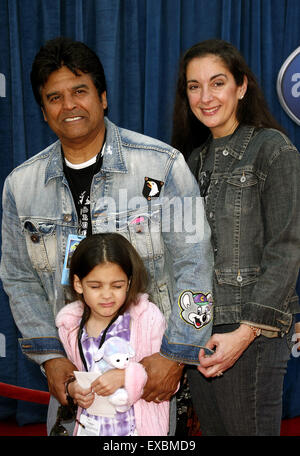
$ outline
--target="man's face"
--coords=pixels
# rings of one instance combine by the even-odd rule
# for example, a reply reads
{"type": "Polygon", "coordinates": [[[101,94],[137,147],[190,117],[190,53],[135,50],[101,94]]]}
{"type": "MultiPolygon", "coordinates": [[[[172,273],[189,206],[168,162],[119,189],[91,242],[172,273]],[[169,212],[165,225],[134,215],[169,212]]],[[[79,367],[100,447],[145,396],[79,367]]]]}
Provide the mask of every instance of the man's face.
{"type": "Polygon", "coordinates": [[[43,105],[42,109],[45,120],[61,141],[63,146],[72,148],[85,147],[95,141],[98,135],[103,135],[105,130],[104,119],[104,111],[107,107],[106,91],[103,92],[100,100],[97,90],[91,77],[87,74],[78,71],[78,77],[65,66],[51,73],[46,83],[41,91],[43,105]]]}

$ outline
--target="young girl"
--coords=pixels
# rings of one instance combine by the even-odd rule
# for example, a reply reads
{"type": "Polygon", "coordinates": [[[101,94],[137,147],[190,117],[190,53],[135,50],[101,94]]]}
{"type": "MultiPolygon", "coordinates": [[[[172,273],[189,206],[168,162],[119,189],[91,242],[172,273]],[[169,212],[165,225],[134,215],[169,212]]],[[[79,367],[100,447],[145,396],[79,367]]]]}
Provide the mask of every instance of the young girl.
{"type": "Polygon", "coordinates": [[[145,369],[139,362],[144,357],[159,351],[162,338],[165,328],[165,320],[158,308],[148,300],[148,296],[145,292],[147,284],[147,273],[141,259],[131,244],[122,235],[106,233],[92,235],[80,242],[72,257],[70,268],[70,283],[79,300],[65,306],[58,314],[56,319],[59,335],[69,359],[76,365],[79,371],[90,370],[93,363],[93,357],[100,345],[111,337],[118,336],[129,342],[135,353],[126,369],[113,369],[99,376],[91,385],[90,389],[83,389],[75,379],[67,384],[67,392],[78,406],[77,419],[74,435],[78,435],[78,422],[89,420],[92,424],[92,432],[102,436],[149,435],[167,435],[169,420],[169,405],[167,401],[159,403],[147,402],[141,399],[147,376],[145,369]],[[92,405],[95,395],[109,396],[119,388],[125,388],[128,394],[129,409],[124,412],[117,412],[112,418],[105,416],[89,416],[86,409],[92,405]]]}

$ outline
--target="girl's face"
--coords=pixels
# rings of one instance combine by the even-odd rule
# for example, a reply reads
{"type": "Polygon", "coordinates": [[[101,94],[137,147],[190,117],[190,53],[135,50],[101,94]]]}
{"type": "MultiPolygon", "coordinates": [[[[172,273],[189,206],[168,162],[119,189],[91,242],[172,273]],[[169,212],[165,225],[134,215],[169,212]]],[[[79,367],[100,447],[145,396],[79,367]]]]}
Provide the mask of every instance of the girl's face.
{"type": "Polygon", "coordinates": [[[236,128],[238,124],[236,113],[239,100],[243,97],[247,89],[247,78],[245,77],[242,86],[237,86],[234,78],[221,59],[217,56],[210,54],[205,56],[192,59],[187,66],[186,73],[187,87],[186,87],[189,104],[192,111],[199,121],[209,128],[214,138],[225,136],[231,134],[236,128]]]}
{"type": "Polygon", "coordinates": [[[88,305],[91,311],[91,316],[100,321],[105,323],[109,323],[123,305],[126,299],[126,294],[128,289],[129,283],[127,276],[121,267],[114,263],[107,262],[100,264],[93,268],[91,272],[81,280],[75,274],[74,279],[74,289],[80,294],[82,293],[86,304],[88,305]]]}

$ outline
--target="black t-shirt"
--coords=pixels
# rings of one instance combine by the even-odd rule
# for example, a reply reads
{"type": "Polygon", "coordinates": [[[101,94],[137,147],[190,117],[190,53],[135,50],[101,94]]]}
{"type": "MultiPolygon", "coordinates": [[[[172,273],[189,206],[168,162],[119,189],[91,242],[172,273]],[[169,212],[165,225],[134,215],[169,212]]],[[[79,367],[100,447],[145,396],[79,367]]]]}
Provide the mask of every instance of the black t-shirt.
{"type": "Polygon", "coordinates": [[[102,158],[101,150],[96,158],[95,162],[88,166],[77,169],[67,165],[64,158],[64,172],[70,187],[78,216],[78,230],[77,234],[85,236],[92,234],[90,206],[90,190],[93,177],[96,174],[101,170],[103,156],[102,158]]]}

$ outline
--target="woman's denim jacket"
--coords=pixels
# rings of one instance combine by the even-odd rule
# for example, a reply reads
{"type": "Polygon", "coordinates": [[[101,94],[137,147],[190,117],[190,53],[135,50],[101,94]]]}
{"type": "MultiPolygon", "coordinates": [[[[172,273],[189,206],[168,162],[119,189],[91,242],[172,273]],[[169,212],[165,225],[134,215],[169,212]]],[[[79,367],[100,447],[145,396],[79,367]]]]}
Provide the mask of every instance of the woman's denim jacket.
{"type": "MultiPolygon", "coordinates": [[[[206,214],[211,227],[215,263],[213,292],[214,296],[214,325],[236,323],[243,321],[254,323],[263,328],[277,330],[282,334],[287,332],[292,322],[292,314],[299,312],[298,298],[295,289],[300,263],[300,157],[298,151],[284,135],[273,129],[256,129],[250,126],[240,126],[225,147],[215,151],[214,168],[211,177],[210,187],[206,202],[206,214]]],[[[199,182],[203,165],[210,143],[209,139],[203,146],[193,151],[189,159],[189,166],[199,182]]]]}
{"type": "MultiPolygon", "coordinates": [[[[210,229],[205,216],[203,201],[200,196],[197,183],[180,153],[162,142],[118,127],[105,118],[107,134],[102,169],[94,176],[91,188],[91,215],[93,232],[118,231],[131,241],[142,257],[151,278],[150,296],[170,321],[162,343],[162,354],[175,360],[197,363],[199,347],[205,345],[211,333],[212,317],[210,297],[212,286],[212,269],[213,255],[210,240],[210,229]],[[196,296],[195,302],[202,293],[202,305],[193,305],[199,312],[197,324],[187,318],[188,312],[181,302],[183,292],[192,293],[185,296],[184,305],[188,296],[196,296]]],[[[66,246],[69,234],[76,234],[78,222],[75,207],[68,184],[63,173],[61,145],[59,140],[15,169],[6,179],[3,195],[3,214],[1,278],[9,298],[14,319],[22,334],[21,344],[24,354],[39,363],[64,354],[58,339],[54,321],[55,316],[70,296],[67,289],[60,285],[66,246]]]]}

